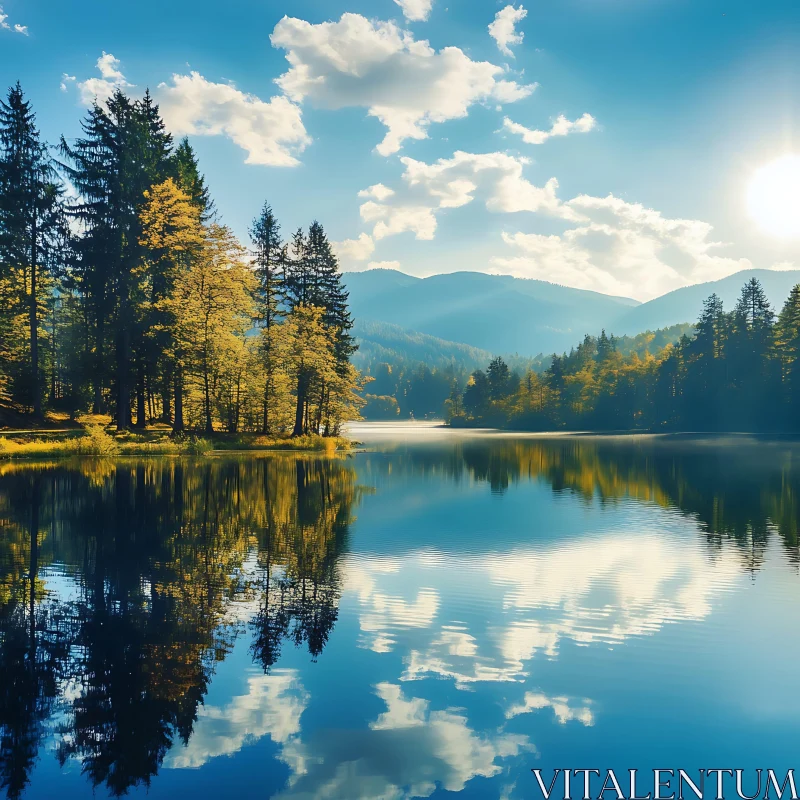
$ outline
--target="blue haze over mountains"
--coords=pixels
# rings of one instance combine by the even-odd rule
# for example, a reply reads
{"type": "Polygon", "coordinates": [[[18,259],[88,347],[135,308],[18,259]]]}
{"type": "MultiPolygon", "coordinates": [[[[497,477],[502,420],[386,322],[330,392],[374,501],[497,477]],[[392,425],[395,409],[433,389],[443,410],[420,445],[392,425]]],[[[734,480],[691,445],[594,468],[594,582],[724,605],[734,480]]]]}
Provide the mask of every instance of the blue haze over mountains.
{"type": "Polygon", "coordinates": [[[353,314],[357,322],[356,333],[366,345],[385,347],[388,340],[398,346],[405,330],[428,336],[413,336],[405,344],[427,362],[432,356],[422,354],[445,350],[455,342],[454,355],[478,358],[489,353],[528,356],[568,351],[588,333],[596,336],[602,328],[616,335],[630,335],[697,320],[704,300],[714,292],[722,298],[726,310],[732,310],[744,283],[752,277],[759,279],[775,311],[779,312],[792,287],[800,281],[800,271],[745,270],[717,281],[684,287],[644,303],[629,298],[615,297],[545,282],[474,272],[459,272],[419,278],[393,270],[379,269],[345,275],[353,314]]]}

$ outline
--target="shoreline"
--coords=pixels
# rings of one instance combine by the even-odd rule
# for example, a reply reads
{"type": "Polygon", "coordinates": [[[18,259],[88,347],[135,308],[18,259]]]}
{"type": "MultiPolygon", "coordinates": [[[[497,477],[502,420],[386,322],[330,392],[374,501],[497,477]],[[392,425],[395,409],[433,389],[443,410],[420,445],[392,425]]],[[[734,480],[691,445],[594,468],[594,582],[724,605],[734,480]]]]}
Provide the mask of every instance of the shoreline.
{"type": "Polygon", "coordinates": [[[204,435],[188,432],[176,437],[166,427],[137,431],[123,432],[109,431],[105,425],[90,422],[79,427],[67,429],[33,429],[0,431],[0,461],[39,460],[57,460],[86,457],[110,459],[152,457],[209,457],[221,455],[272,453],[297,453],[329,455],[353,452],[357,442],[343,436],[329,437],[310,435],[295,438],[285,437],[270,437],[252,433],[234,434],[219,432],[204,435]]]}
{"type": "Polygon", "coordinates": [[[408,439],[502,439],[596,441],[610,443],[623,443],[646,442],[669,444],[691,443],[697,444],[794,443],[800,443],[800,433],[787,432],[709,431],[648,431],[644,430],[612,431],[573,430],[567,431],[536,431],[483,427],[452,427],[439,420],[421,421],[363,421],[347,426],[346,433],[368,446],[374,442],[408,439]]]}

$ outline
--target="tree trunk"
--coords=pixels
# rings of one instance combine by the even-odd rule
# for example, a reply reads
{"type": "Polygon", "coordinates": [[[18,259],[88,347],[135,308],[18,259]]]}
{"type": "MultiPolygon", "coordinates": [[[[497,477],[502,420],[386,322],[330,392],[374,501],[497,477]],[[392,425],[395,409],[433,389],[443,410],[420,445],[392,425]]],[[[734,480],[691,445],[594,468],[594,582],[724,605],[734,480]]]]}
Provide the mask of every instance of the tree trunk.
{"type": "MultiPolygon", "coordinates": [[[[103,387],[102,383],[104,375],[104,329],[105,329],[102,306],[98,312],[98,316],[96,329],[95,352],[95,356],[96,362],[95,367],[96,373],[93,377],[93,394],[94,392],[92,414],[101,414],[104,409],[103,396],[102,391],[103,387]]],[[[102,296],[100,300],[101,306],[105,302],[102,296]]]]}
{"type": "Polygon", "coordinates": [[[147,415],[145,401],[145,378],[143,365],[139,364],[137,372],[136,399],[137,417],[135,427],[138,429],[144,429],[146,426],[146,421],[147,415]]]}
{"type": "Polygon", "coordinates": [[[32,395],[33,415],[36,420],[42,420],[42,406],[41,385],[39,369],[38,325],[37,292],[37,246],[38,242],[37,223],[37,216],[34,211],[32,223],[31,256],[31,274],[29,311],[32,384],[31,383],[32,395]]]}
{"type": "Polygon", "coordinates": [[[180,433],[184,431],[183,402],[183,387],[182,372],[181,368],[176,368],[174,375],[174,409],[173,432],[180,433]]]}
{"type": "Polygon", "coordinates": [[[208,370],[204,369],[204,395],[205,417],[205,433],[213,433],[213,426],[211,413],[210,392],[210,388],[208,370]]]}
{"type": "Polygon", "coordinates": [[[236,399],[233,421],[233,433],[237,433],[239,428],[240,422],[241,400],[241,373],[237,374],[236,399]]]}
{"type": "Polygon", "coordinates": [[[263,432],[266,436],[270,434],[269,405],[269,399],[270,379],[269,374],[265,381],[265,386],[263,404],[263,432]]]}
{"type": "Polygon", "coordinates": [[[130,334],[128,329],[126,307],[128,302],[123,298],[122,303],[121,324],[122,328],[117,337],[117,392],[116,415],[117,429],[121,431],[130,430],[132,417],[131,412],[130,357],[130,334]]]}
{"type": "Polygon", "coordinates": [[[320,391],[319,403],[315,417],[314,425],[316,434],[319,435],[322,426],[323,410],[325,394],[325,383],[323,379],[320,391]]]}
{"type": "Polygon", "coordinates": [[[305,405],[305,378],[302,373],[298,376],[297,395],[295,414],[295,422],[292,437],[302,436],[304,432],[304,426],[303,428],[305,405]]]}
{"type": "Polygon", "coordinates": [[[161,419],[163,423],[168,424],[172,423],[170,386],[173,382],[172,375],[168,372],[165,374],[161,390],[161,403],[162,407],[161,412],[161,419]]]}
{"type": "Polygon", "coordinates": [[[50,404],[54,405],[57,399],[58,391],[58,379],[57,375],[58,371],[56,337],[57,323],[56,302],[54,302],[52,314],[52,329],[51,358],[52,362],[51,369],[50,404]]]}

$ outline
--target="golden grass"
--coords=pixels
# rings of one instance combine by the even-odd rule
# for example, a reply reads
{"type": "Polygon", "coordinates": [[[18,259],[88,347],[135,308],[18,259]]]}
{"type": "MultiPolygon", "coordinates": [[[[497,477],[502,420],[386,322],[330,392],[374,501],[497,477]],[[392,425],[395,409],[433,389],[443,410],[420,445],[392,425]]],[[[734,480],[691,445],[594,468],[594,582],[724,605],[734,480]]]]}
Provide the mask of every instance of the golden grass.
{"type": "Polygon", "coordinates": [[[60,431],[34,437],[27,432],[14,432],[0,437],[0,459],[20,459],[63,458],[73,456],[166,456],[170,455],[199,456],[211,455],[218,451],[230,452],[251,451],[287,451],[333,453],[351,449],[352,443],[343,437],[325,437],[310,435],[293,438],[269,437],[251,434],[228,435],[215,433],[209,438],[187,435],[172,437],[167,428],[140,433],[111,433],[101,424],[93,420],[84,424],[83,434],[60,431]]]}

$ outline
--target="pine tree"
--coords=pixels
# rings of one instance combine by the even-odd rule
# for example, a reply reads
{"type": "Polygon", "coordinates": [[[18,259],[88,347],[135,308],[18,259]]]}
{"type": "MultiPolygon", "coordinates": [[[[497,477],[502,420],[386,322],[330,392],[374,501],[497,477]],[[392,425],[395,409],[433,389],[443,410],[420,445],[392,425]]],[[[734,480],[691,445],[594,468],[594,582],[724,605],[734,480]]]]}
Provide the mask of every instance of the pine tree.
{"type": "Polygon", "coordinates": [[[606,334],[605,328],[603,329],[600,336],[597,340],[596,347],[597,351],[596,360],[601,364],[607,361],[616,350],[616,345],[613,335],[610,339],[606,334]]]}
{"type": "Polygon", "coordinates": [[[311,283],[312,285],[309,248],[303,228],[298,228],[292,237],[288,260],[286,261],[284,282],[286,303],[290,310],[311,305],[311,283]]]}
{"type": "Polygon", "coordinates": [[[66,231],[61,211],[61,192],[46,146],[41,142],[30,102],[25,100],[21,87],[18,83],[8,91],[7,101],[0,101],[0,265],[0,280],[9,280],[16,285],[16,294],[20,307],[26,310],[28,329],[28,345],[27,392],[35,419],[41,419],[43,414],[43,391],[39,341],[42,307],[46,302],[47,280],[56,270],[66,231]]]}
{"type": "Polygon", "coordinates": [[[282,309],[287,258],[286,249],[280,237],[280,226],[269,204],[265,202],[260,214],[253,222],[250,229],[250,235],[254,248],[253,257],[255,274],[258,282],[256,299],[257,319],[262,331],[262,347],[264,367],[264,385],[262,419],[263,432],[268,435],[271,431],[270,420],[270,408],[274,386],[276,367],[273,328],[283,315],[282,309]]]}
{"type": "Polygon", "coordinates": [[[781,368],[781,375],[784,385],[784,393],[788,406],[788,421],[790,429],[796,429],[798,424],[798,412],[800,412],[800,284],[797,284],[791,291],[779,316],[776,327],[776,349],[780,356],[781,368]]]}
{"type": "Polygon", "coordinates": [[[773,408],[777,392],[775,383],[778,373],[775,351],[774,313],[760,283],[756,278],[752,278],[744,287],[731,318],[730,377],[737,394],[728,397],[726,404],[734,419],[727,427],[748,428],[758,424],[758,418],[773,424],[777,408],[773,408]]]}
{"type": "Polygon", "coordinates": [[[722,302],[716,294],[712,294],[703,304],[703,309],[696,324],[694,338],[686,343],[685,350],[687,369],[683,388],[687,399],[686,407],[689,417],[684,421],[692,429],[711,430],[723,424],[719,399],[727,379],[729,360],[730,318],[725,314],[722,302]]]}
{"type": "Polygon", "coordinates": [[[142,346],[146,340],[139,306],[148,302],[142,279],[141,265],[143,260],[139,214],[147,189],[166,178],[170,162],[171,139],[149,94],[134,103],[118,89],[103,108],[95,103],[83,124],[83,135],[70,146],[62,136],[61,151],[65,161],[63,168],[80,195],[70,208],[71,214],[82,223],[85,232],[77,246],[78,259],[75,270],[75,282],[87,298],[93,328],[96,365],[95,412],[103,407],[103,394],[109,378],[113,379],[115,394],[115,412],[118,429],[125,429],[131,426],[131,398],[135,384],[140,425],[144,425],[144,402],[145,384],[151,355],[142,346]],[[114,342],[115,367],[109,376],[103,353],[108,339],[114,342]]]}
{"type": "Polygon", "coordinates": [[[487,372],[490,398],[494,401],[498,401],[504,398],[508,393],[510,379],[511,375],[508,366],[501,357],[498,356],[491,361],[488,367],[487,372]]]}
{"type": "Polygon", "coordinates": [[[78,291],[84,300],[87,337],[91,342],[93,401],[92,410],[96,415],[105,409],[106,399],[105,394],[110,378],[106,354],[113,314],[114,264],[118,260],[120,245],[115,210],[113,185],[117,158],[114,125],[105,111],[95,103],[81,124],[83,134],[70,146],[62,136],[60,150],[65,162],[60,165],[78,193],[78,198],[67,206],[67,212],[81,229],[81,236],[76,240],[74,260],[68,276],[67,287],[78,291]]]}
{"type": "Polygon", "coordinates": [[[254,272],[258,280],[257,297],[257,306],[258,320],[264,328],[269,329],[282,315],[281,308],[283,297],[285,258],[284,246],[280,236],[280,226],[269,204],[265,203],[259,216],[253,220],[250,229],[250,236],[254,247],[253,254],[254,272]]]}
{"type": "Polygon", "coordinates": [[[184,137],[175,149],[172,158],[172,175],[181,189],[187,194],[200,213],[202,223],[208,223],[214,218],[215,208],[203,175],[200,172],[198,162],[194,151],[187,137],[184,137]]]}

